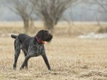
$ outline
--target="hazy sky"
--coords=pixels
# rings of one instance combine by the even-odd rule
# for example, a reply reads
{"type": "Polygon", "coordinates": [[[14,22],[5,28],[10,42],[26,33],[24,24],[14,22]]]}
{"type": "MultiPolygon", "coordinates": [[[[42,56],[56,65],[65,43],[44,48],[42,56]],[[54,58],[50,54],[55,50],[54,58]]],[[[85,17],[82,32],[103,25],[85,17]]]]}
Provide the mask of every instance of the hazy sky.
{"type": "MultiPolygon", "coordinates": [[[[93,6],[81,3],[82,4],[79,4],[75,6],[74,7],[69,9],[66,11],[65,12],[63,16],[67,18],[68,20],[72,20],[71,19],[75,21],[95,21],[96,20],[96,16],[99,20],[106,21],[107,21],[107,15],[105,13],[101,13],[94,10],[97,10],[101,8],[98,6],[93,6]]],[[[6,7],[7,6],[1,5],[0,8],[0,21],[15,21],[13,20],[17,21],[15,20],[21,20],[20,16],[19,16],[15,14],[6,7]]]]}

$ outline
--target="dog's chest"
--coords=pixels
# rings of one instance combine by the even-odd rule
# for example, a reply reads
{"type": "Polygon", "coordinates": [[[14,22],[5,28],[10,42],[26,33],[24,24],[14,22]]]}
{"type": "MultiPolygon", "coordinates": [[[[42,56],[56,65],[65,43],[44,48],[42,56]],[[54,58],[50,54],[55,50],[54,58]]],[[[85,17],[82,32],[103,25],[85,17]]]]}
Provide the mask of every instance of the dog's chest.
{"type": "Polygon", "coordinates": [[[28,48],[28,53],[34,54],[36,56],[43,55],[45,52],[44,45],[40,45],[36,44],[37,45],[33,45],[28,48]]]}
{"type": "Polygon", "coordinates": [[[23,47],[24,51],[28,54],[32,54],[36,56],[37,56],[41,55],[45,53],[45,49],[43,44],[40,44],[36,42],[34,42],[34,39],[29,40],[25,41],[23,47]]]}

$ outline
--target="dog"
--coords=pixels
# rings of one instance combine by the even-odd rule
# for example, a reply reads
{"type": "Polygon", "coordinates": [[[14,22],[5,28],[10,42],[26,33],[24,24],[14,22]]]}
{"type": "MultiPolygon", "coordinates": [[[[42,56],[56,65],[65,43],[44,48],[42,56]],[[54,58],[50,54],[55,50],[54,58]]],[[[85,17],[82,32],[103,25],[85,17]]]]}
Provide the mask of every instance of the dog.
{"type": "Polygon", "coordinates": [[[14,43],[14,47],[15,51],[14,60],[13,69],[16,69],[17,62],[21,49],[24,53],[25,57],[24,61],[21,66],[20,69],[20,70],[24,68],[28,68],[28,60],[32,57],[36,57],[41,55],[42,56],[45,63],[49,71],[50,69],[51,71],[50,63],[49,65],[48,59],[46,55],[46,53],[44,45],[45,42],[51,42],[51,41],[53,37],[54,36],[50,33],[49,32],[48,30],[41,30],[33,37],[28,36],[30,35],[25,34],[13,35],[12,33],[11,37],[15,39],[14,43]]]}

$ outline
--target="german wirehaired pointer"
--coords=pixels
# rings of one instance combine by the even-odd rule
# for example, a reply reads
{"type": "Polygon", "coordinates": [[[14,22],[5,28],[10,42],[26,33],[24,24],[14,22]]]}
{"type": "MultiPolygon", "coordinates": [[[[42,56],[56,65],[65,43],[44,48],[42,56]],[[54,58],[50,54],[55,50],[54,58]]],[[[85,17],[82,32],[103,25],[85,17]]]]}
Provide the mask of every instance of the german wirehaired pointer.
{"type": "Polygon", "coordinates": [[[50,32],[46,30],[41,30],[33,37],[31,37],[25,34],[19,34],[18,36],[14,35],[11,35],[11,37],[15,39],[14,43],[15,53],[14,60],[13,69],[16,69],[17,62],[20,52],[21,48],[24,53],[25,57],[24,62],[23,62],[21,67],[19,68],[22,69],[25,67],[28,68],[28,62],[29,58],[34,57],[41,55],[43,58],[45,62],[47,67],[48,67],[48,70],[51,70],[47,57],[45,51],[44,42],[47,41],[45,42],[50,42],[51,41],[53,37],[52,34],[48,33],[50,32]]]}

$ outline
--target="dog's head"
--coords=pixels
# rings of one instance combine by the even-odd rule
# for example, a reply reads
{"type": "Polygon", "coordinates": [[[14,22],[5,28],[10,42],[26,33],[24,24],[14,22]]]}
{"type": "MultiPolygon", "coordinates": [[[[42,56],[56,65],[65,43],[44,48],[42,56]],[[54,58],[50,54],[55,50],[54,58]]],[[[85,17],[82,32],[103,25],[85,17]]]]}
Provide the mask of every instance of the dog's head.
{"type": "Polygon", "coordinates": [[[37,33],[36,37],[41,41],[51,42],[50,41],[52,40],[53,36],[51,33],[50,34],[48,30],[41,30],[37,33]]]}

